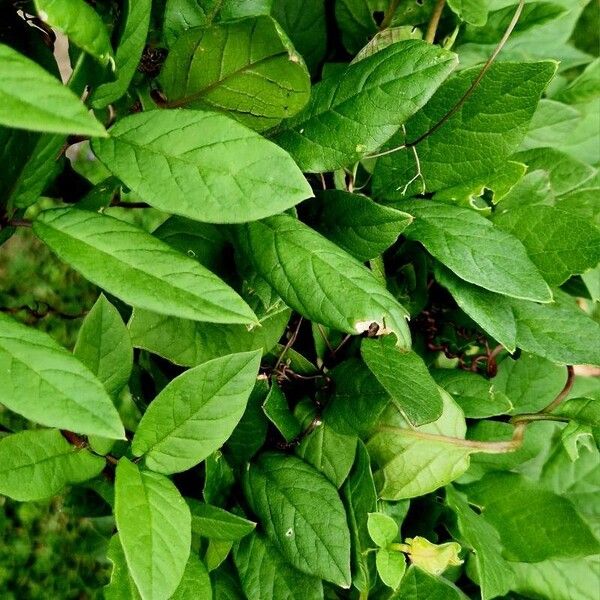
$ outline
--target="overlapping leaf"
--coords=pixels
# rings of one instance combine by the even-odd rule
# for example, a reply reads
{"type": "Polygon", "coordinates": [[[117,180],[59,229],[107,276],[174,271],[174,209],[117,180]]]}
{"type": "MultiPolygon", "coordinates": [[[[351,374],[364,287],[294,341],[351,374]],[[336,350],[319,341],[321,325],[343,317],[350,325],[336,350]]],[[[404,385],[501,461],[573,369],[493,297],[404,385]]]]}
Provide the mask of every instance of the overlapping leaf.
{"type": "Polygon", "coordinates": [[[29,501],[45,499],[57,494],[67,484],[78,483],[91,479],[100,473],[105,466],[105,462],[101,457],[95,456],[85,449],[79,449],[68,443],[58,430],[27,430],[0,438],[0,493],[20,501],[29,501]]]}
{"type": "Polygon", "coordinates": [[[335,488],[324,476],[300,459],[282,454],[270,453],[263,455],[251,465],[244,478],[244,488],[248,500],[270,539],[274,541],[288,562],[305,573],[319,577],[343,587],[350,587],[350,538],[344,508],[335,488]]]}
{"type": "Polygon", "coordinates": [[[390,138],[407,119],[423,106],[456,65],[456,55],[418,40],[410,40],[397,43],[348,67],[342,74],[326,78],[313,87],[310,102],[299,114],[282,124],[274,139],[292,155],[303,171],[316,172],[328,171],[353,164],[365,155],[375,151],[390,138]]]}
{"type": "Polygon", "coordinates": [[[78,433],[99,435],[113,439],[124,439],[124,430],[119,416],[101,382],[80,362],[45,333],[19,323],[0,313],[0,375],[1,401],[7,408],[37,423],[51,427],[64,428],[78,433]]]}
{"type": "Polygon", "coordinates": [[[266,16],[257,17],[216,24],[206,28],[193,28],[183,33],[171,48],[160,75],[160,81],[169,107],[185,107],[223,111],[244,124],[257,130],[265,130],[294,115],[306,104],[310,95],[310,79],[304,63],[287,38],[272,19],[266,16]]]}
{"type": "Polygon", "coordinates": [[[190,552],[191,537],[189,509],[173,483],[164,476],[140,469],[126,458],[122,458],[116,468],[114,514],[119,535],[129,572],[143,600],[167,600],[172,596],[181,581],[190,552]]]}
{"type": "Polygon", "coordinates": [[[349,333],[357,334],[367,330],[372,323],[377,323],[380,332],[395,332],[401,347],[409,346],[410,335],[405,320],[406,311],[377,280],[369,270],[348,254],[298,220],[286,215],[281,215],[241,226],[237,230],[236,237],[239,247],[261,276],[271,284],[287,305],[316,322],[349,333]]]}
{"type": "Polygon", "coordinates": [[[256,317],[243,300],[222,281],[191,258],[179,253],[137,227],[108,216],[81,210],[61,208],[42,212],[34,223],[34,231],[59,257],[76,269],[88,279],[132,305],[160,313],[189,319],[227,323],[252,323],[256,317]]]}
{"type": "Polygon", "coordinates": [[[24,56],[8,46],[0,43],[0,124],[11,127],[36,131],[97,136],[105,136],[106,132],[102,124],[89,113],[84,105],[74,93],[32,60],[24,56]]]}
{"type": "Polygon", "coordinates": [[[208,456],[225,442],[243,415],[248,397],[254,386],[260,360],[260,352],[255,351],[218,358],[189,370],[172,380],[153,401],[145,413],[136,432],[132,446],[134,456],[144,456],[146,465],[158,472],[171,473],[187,470],[208,456]]]}
{"type": "Polygon", "coordinates": [[[257,219],[280,212],[311,196],[311,190],[298,168],[286,152],[232,119],[218,113],[178,109],[144,112],[121,119],[110,130],[110,137],[103,141],[93,140],[92,147],[99,159],[128,186],[154,207],[196,220],[217,223],[234,223],[257,219]]]}

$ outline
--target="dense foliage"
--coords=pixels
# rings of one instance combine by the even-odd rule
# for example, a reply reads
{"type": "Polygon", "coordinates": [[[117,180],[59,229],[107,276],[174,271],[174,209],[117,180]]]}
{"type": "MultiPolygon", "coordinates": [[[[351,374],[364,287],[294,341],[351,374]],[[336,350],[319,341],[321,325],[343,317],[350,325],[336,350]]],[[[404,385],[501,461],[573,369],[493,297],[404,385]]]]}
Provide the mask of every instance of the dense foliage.
{"type": "Polygon", "coordinates": [[[600,551],[600,380],[584,375],[582,365],[600,365],[600,179],[600,65],[595,28],[577,24],[589,0],[28,0],[0,2],[0,438],[0,529],[10,544],[0,554],[0,593],[8,598],[104,597],[110,600],[250,600],[531,598],[597,600],[600,551]],[[101,591],[104,568],[111,580],[101,591]]]}

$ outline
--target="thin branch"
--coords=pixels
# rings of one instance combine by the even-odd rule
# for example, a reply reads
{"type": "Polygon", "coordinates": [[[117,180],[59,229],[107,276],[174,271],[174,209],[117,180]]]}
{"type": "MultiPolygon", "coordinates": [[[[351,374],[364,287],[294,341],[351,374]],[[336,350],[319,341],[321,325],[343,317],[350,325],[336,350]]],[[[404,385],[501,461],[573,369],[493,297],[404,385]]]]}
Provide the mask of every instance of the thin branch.
{"type": "Polygon", "coordinates": [[[32,222],[26,219],[10,219],[5,223],[9,226],[17,228],[20,227],[31,228],[32,226],[32,222]]]}
{"type": "Polygon", "coordinates": [[[39,303],[39,308],[32,307],[28,305],[24,305],[15,307],[0,307],[0,312],[8,314],[17,314],[21,312],[25,312],[30,316],[36,319],[42,319],[50,315],[52,315],[66,319],[73,320],[81,318],[87,315],[88,311],[81,311],[83,312],[73,314],[67,313],[43,303],[39,303]]]}
{"type": "Polygon", "coordinates": [[[407,147],[408,146],[405,144],[398,146],[391,149],[387,150],[377,153],[363,156],[363,160],[366,159],[372,159],[377,158],[391,154],[403,149],[404,149],[408,148],[407,147]]]}
{"type": "Polygon", "coordinates": [[[505,441],[495,441],[487,442],[453,437],[429,433],[412,429],[407,429],[391,426],[384,425],[377,428],[381,431],[387,431],[423,440],[435,442],[439,442],[467,449],[471,449],[475,452],[491,454],[501,454],[516,451],[521,447],[523,441],[526,422],[516,422],[511,440],[505,441]]]}
{"type": "Polygon", "coordinates": [[[525,0],[520,0],[512,19],[500,41],[474,81],[461,98],[450,111],[443,116],[434,126],[415,140],[406,144],[407,147],[415,146],[441,128],[464,104],[476,89],[483,78],[508,40],[521,15],[524,5],[525,0]]]}
{"type": "Polygon", "coordinates": [[[438,0],[435,6],[428,25],[425,37],[425,41],[429,43],[433,44],[435,39],[436,34],[439,23],[445,4],[445,0],[438,0]]]}
{"type": "Polygon", "coordinates": [[[286,344],[278,358],[278,359],[273,368],[273,372],[277,371],[277,370],[285,356],[288,350],[292,347],[296,340],[302,323],[303,321],[303,317],[300,317],[296,327],[286,344]]]}
{"type": "Polygon", "coordinates": [[[335,355],[335,351],[325,333],[321,324],[317,324],[317,328],[320,334],[329,350],[332,355],[335,355]]]}
{"type": "Polygon", "coordinates": [[[575,373],[573,365],[567,365],[567,379],[563,388],[553,401],[543,409],[542,409],[541,413],[550,413],[558,407],[569,394],[574,384],[575,380],[575,373]]]}
{"type": "Polygon", "coordinates": [[[400,0],[391,0],[391,1],[384,15],[384,17],[379,27],[380,31],[384,30],[390,26],[393,19],[395,13],[400,3],[400,0]]]}

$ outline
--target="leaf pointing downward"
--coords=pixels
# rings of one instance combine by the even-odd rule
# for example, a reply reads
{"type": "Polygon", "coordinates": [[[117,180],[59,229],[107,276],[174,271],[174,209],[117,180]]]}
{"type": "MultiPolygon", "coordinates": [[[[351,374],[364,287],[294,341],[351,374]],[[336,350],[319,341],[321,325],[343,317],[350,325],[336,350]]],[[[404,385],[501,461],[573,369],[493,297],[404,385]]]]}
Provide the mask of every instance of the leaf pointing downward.
{"type": "Polygon", "coordinates": [[[372,323],[379,324],[379,332],[395,332],[400,346],[407,348],[410,344],[410,334],[405,319],[407,314],[405,310],[365,266],[331,242],[298,220],[288,215],[279,215],[261,221],[240,226],[235,233],[240,248],[258,271],[278,293],[287,305],[314,321],[351,334],[357,334],[367,330],[372,323]]]}
{"type": "Polygon", "coordinates": [[[182,578],[190,552],[191,536],[191,518],[189,509],[173,483],[163,475],[141,470],[126,458],[121,458],[116,468],[115,487],[115,506],[114,511],[117,527],[129,570],[143,600],[167,600],[175,591],[182,578]]]}
{"type": "Polygon", "coordinates": [[[251,506],[258,516],[267,534],[277,545],[287,560],[302,572],[320,577],[343,587],[350,587],[350,539],[345,510],[334,486],[317,471],[300,459],[276,453],[268,453],[261,456],[248,470],[244,484],[246,495],[251,506]]]}

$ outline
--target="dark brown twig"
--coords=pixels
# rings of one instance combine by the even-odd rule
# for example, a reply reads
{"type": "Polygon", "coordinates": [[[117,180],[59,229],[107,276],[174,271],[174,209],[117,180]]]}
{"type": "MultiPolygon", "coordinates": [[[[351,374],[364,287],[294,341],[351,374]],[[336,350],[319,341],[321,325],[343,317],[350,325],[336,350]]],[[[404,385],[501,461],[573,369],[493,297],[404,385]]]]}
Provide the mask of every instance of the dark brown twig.
{"type": "Polygon", "coordinates": [[[129,202],[113,199],[108,207],[116,207],[130,209],[138,209],[151,208],[151,206],[145,202],[129,202]]]}
{"type": "Polygon", "coordinates": [[[39,303],[39,307],[33,307],[28,305],[24,305],[16,307],[0,307],[0,312],[8,314],[17,314],[21,312],[25,312],[30,316],[36,319],[42,319],[50,315],[70,320],[74,320],[84,317],[89,311],[83,311],[79,313],[73,314],[62,312],[62,311],[44,303],[39,303]]]}
{"type": "Polygon", "coordinates": [[[550,413],[556,409],[566,398],[569,394],[574,384],[575,380],[575,373],[573,365],[567,365],[567,379],[563,388],[553,401],[544,408],[540,413],[550,413]]]}
{"type": "Polygon", "coordinates": [[[433,45],[437,30],[441,16],[442,15],[446,0],[437,0],[437,2],[432,13],[426,32],[424,40],[433,45]]]}
{"type": "Polygon", "coordinates": [[[278,359],[273,368],[274,373],[278,369],[287,352],[295,342],[297,338],[301,325],[303,321],[303,317],[300,317],[297,324],[295,329],[290,337],[287,342],[278,358],[278,359]]]}

